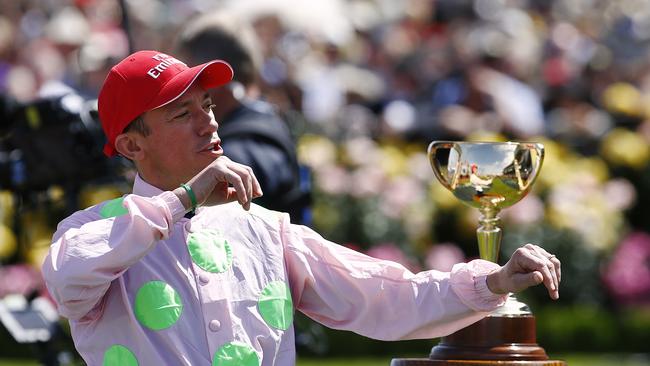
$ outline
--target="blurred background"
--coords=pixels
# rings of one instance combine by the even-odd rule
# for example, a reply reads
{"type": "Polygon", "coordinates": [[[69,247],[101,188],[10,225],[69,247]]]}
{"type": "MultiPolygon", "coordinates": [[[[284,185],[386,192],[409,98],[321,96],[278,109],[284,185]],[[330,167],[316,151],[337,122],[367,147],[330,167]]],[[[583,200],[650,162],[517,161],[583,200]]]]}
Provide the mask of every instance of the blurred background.
{"type": "MultiPolygon", "coordinates": [[[[219,9],[253,26],[259,71],[259,96],[275,106],[292,131],[301,164],[310,172],[312,203],[307,222],[326,238],[376,257],[398,261],[414,271],[428,269],[449,270],[454,263],[476,258],[477,210],[464,207],[435,180],[425,154],[431,140],[536,141],[546,145],[546,159],[532,192],[523,201],[502,212],[504,235],[500,262],[505,262],[514,248],[529,241],[540,245],[563,260],[561,298],[552,303],[542,289],[530,289],[519,295],[537,315],[538,340],[549,354],[565,357],[573,364],[650,364],[650,57],[650,0],[402,0],[253,0],[0,0],[0,300],[6,309],[48,298],[39,270],[57,223],[71,212],[129,192],[133,171],[120,159],[105,160],[101,154],[103,138],[96,114],[96,95],[110,67],[132,51],[146,49],[169,51],[181,26],[197,14],[219,9]]],[[[368,340],[353,334],[328,330],[302,317],[296,317],[299,364],[326,365],[327,359],[368,358],[371,364],[387,364],[392,357],[426,357],[435,340],[386,343],[368,340]]],[[[21,339],[0,324],[0,365],[45,364],[78,364],[65,321],[43,319],[46,335],[21,339]]],[[[36,329],[39,321],[27,319],[36,329]]]]}

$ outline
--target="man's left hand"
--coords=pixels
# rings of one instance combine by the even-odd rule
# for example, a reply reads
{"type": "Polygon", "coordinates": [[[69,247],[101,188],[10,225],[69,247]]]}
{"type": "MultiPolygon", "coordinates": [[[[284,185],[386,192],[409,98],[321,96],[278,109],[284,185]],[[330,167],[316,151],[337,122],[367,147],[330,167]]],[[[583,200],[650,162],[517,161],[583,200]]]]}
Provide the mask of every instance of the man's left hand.
{"type": "Polygon", "coordinates": [[[561,263],[556,257],[537,245],[527,244],[517,249],[506,264],[498,270],[488,275],[487,280],[488,287],[493,293],[500,294],[512,292],[519,292],[529,287],[543,283],[547,289],[550,297],[555,300],[559,298],[559,284],[561,280],[561,263]]]}

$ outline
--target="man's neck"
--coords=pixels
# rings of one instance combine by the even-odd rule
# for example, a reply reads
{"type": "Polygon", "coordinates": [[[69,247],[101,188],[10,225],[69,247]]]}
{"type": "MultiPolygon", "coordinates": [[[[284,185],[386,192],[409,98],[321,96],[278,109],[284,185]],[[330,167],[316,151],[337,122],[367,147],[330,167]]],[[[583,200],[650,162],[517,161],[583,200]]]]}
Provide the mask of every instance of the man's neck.
{"type": "Polygon", "coordinates": [[[159,190],[164,191],[170,191],[178,187],[180,183],[176,184],[171,183],[166,181],[165,177],[162,177],[159,172],[155,172],[139,170],[138,175],[143,182],[159,190]]]}

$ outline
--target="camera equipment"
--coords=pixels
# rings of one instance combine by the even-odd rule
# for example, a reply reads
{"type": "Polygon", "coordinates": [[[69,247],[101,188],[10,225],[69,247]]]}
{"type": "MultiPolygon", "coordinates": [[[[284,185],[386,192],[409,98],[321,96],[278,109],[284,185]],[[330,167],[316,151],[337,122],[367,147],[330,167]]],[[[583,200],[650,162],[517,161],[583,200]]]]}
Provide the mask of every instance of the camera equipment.
{"type": "Polygon", "coordinates": [[[38,297],[30,302],[21,295],[10,295],[0,300],[0,321],[14,338],[18,343],[28,343],[47,342],[52,338],[55,327],[58,321],[58,315],[55,309],[49,301],[42,297],[38,297]]]}
{"type": "MultiPolygon", "coordinates": [[[[6,95],[0,95],[0,189],[10,190],[16,198],[12,230],[16,233],[29,233],[34,223],[23,224],[21,218],[27,211],[35,209],[46,209],[48,213],[46,217],[54,222],[78,209],[78,194],[84,184],[111,181],[117,179],[116,166],[120,161],[106,159],[102,151],[105,140],[98,117],[96,100],[87,100],[71,91],[62,95],[40,99],[29,103],[18,103],[6,95]],[[49,201],[43,202],[41,193],[55,185],[61,187],[65,194],[65,204],[61,206],[52,205],[49,201]]],[[[42,297],[28,298],[14,293],[0,300],[0,327],[4,326],[16,342],[30,345],[42,365],[55,366],[69,363],[66,359],[71,357],[69,351],[59,352],[60,342],[67,342],[68,338],[58,324],[58,314],[49,301],[42,297]]],[[[18,258],[9,258],[9,263],[18,258]]],[[[35,243],[25,243],[29,247],[35,243]]]]}
{"type": "Polygon", "coordinates": [[[12,190],[16,192],[32,192],[46,189],[54,184],[67,188],[77,189],[85,182],[110,175],[109,163],[102,154],[102,148],[105,140],[98,120],[96,100],[87,101],[75,93],[69,93],[61,96],[42,99],[26,104],[17,103],[6,96],[0,96],[0,188],[12,190]]]}
{"type": "Polygon", "coordinates": [[[71,365],[73,360],[72,354],[66,350],[62,350],[60,343],[66,340],[64,332],[60,326],[57,312],[50,300],[33,293],[27,297],[20,294],[12,294],[0,299],[0,323],[18,343],[26,345],[33,349],[33,353],[37,357],[40,364],[44,366],[54,366],[71,365]]]}

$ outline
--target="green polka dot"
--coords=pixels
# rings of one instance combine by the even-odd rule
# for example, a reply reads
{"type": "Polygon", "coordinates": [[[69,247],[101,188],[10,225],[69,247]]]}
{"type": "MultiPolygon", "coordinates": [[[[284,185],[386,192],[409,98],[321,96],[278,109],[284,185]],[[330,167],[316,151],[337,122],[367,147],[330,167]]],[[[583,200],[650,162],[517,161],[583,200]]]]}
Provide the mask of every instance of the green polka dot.
{"type": "Polygon", "coordinates": [[[258,303],[259,312],[268,325],[274,328],[282,330],[287,330],[291,325],[293,318],[293,306],[289,287],[283,281],[275,281],[268,284],[263,290],[258,303]]]}
{"type": "Polygon", "coordinates": [[[236,342],[232,342],[224,345],[215,353],[212,365],[215,366],[259,366],[260,362],[257,354],[253,348],[245,344],[236,342]]]}
{"type": "Polygon", "coordinates": [[[103,218],[107,218],[120,216],[128,213],[128,210],[123,206],[123,202],[124,198],[120,197],[107,202],[100,210],[100,214],[103,218]]]}
{"type": "Polygon", "coordinates": [[[193,260],[198,266],[206,271],[214,273],[218,273],[226,271],[232,265],[232,254],[231,247],[222,235],[217,230],[205,230],[189,234],[188,239],[188,248],[193,260]]]}
{"type": "Polygon", "coordinates": [[[154,330],[159,330],[167,328],[174,324],[179,318],[183,309],[183,305],[177,292],[168,284],[161,281],[152,281],[145,284],[138,290],[135,300],[135,314],[139,322],[143,325],[154,330]]]}
{"type": "Polygon", "coordinates": [[[134,354],[127,347],[120,345],[113,345],[108,348],[104,354],[103,361],[103,366],[138,366],[139,364],[134,354]]]}

